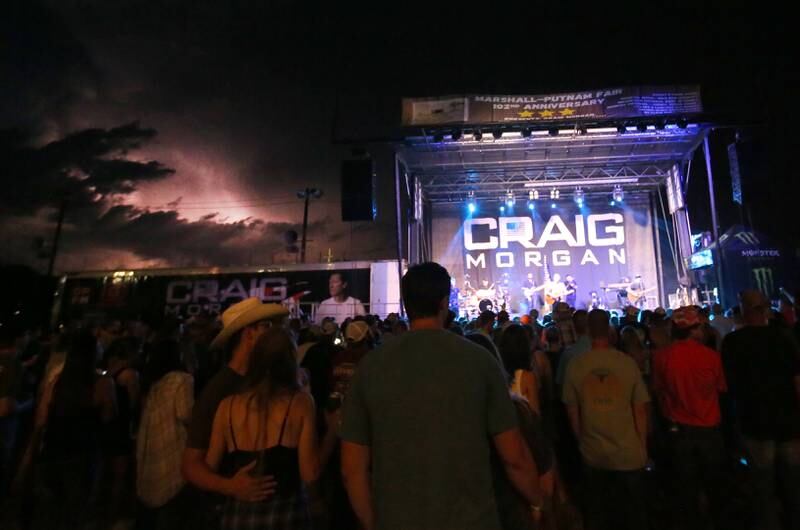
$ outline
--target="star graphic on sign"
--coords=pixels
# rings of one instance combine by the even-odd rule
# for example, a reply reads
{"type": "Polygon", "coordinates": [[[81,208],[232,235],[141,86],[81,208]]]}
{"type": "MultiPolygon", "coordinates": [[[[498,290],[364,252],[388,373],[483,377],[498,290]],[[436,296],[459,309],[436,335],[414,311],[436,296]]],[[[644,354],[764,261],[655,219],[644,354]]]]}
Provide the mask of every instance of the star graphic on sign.
{"type": "Polygon", "coordinates": [[[553,112],[549,110],[545,110],[540,112],[541,117],[549,117],[553,116],[553,112]]]}
{"type": "Polygon", "coordinates": [[[574,114],[575,111],[572,109],[566,108],[568,109],[563,109],[560,113],[562,114],[560,115],[566,116],[574,114]]]}
{"type": "Polygon", "coordinates": [[[533,112],[526,110],[518,113],[519,117],[527,118],[533,116],[533,112]]]}

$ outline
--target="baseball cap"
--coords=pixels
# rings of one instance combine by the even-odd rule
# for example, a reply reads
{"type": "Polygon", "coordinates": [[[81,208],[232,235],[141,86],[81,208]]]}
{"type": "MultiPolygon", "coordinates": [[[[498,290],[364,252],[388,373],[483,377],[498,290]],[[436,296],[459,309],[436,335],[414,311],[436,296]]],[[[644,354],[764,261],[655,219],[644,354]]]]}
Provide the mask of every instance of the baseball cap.
{"type": "Polygon", "coordinates": [[[700,324],[700,315],[696,308],[692,306],[685,307],[682,307],[675,310],[672,315],[673,324],[680,329],[685,329],[693,327],[700,324]]]}
{"type": "Polygon", "coordinates": [[[326,321],[322,326],[322,330],[323,334],[327,335],[331,335],[336,333],[338,329],[338,327],[335,322],[331,321],[326,321]]]}

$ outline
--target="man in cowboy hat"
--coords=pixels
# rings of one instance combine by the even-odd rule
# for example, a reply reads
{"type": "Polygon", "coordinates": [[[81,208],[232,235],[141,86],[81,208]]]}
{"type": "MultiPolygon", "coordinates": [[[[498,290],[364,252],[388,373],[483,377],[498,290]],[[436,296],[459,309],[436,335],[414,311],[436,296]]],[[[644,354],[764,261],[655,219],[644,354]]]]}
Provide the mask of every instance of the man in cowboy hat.
{"type": "Polygon", "coordinates": [[[266,329],[274,325],[280,325],[288,315],[288,310],[280,304],[264,304],[256,296],[230,306],[222,315],[223,328],[211,343],[211,349],[224,349],[230,360],[209,382],[196,402],[188,435],[187,446],[183,456],[182,470],[185,479],[199,489],[237,498],[241,500],[254,501],[266,499],[274,491],[275,483],[271,477],[249,477],[250,466],[246,466],[231,478],[221,478],[210,470],[205,462],[205,458],[209,443],[214,417],[219,404],[224,398],[241,391],[252,351],[257,341],[266,329]]]}

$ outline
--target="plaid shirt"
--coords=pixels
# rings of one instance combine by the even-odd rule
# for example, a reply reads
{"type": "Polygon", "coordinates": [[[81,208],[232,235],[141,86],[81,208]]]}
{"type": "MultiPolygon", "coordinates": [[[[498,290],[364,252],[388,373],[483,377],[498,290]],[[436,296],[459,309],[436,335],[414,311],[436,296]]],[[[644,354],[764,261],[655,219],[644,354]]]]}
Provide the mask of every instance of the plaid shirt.
{"type": "Polygon", "coordinates": [[[177,494],[185,484],[181,471],[182,454],[186,446],[187,432],[194,400],[193,395],[193,379],[191,375],[175,371],[165,375],[149,390],[142,414],[137,440],[137,496],[149,507],[161,507],[177,494]]]}

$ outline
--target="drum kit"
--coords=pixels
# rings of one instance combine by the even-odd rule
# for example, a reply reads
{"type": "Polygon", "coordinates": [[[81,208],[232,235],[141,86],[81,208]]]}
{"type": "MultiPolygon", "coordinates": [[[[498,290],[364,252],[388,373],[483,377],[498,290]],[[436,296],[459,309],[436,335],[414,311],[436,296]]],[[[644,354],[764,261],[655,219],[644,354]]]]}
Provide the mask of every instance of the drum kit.
{"type": "Polygon", "coordinates": [[[463,310],[464,316],[473,317],[477,317],[482,311],[498,311],[507,309],[509,296],[507,290],[503,287],[496,288],[493,284],[492,286],[476,289],[465,289],[460,296],[459,305],[463,310]]]}

